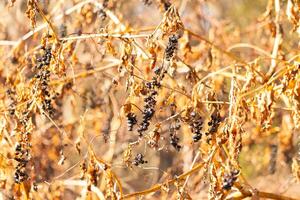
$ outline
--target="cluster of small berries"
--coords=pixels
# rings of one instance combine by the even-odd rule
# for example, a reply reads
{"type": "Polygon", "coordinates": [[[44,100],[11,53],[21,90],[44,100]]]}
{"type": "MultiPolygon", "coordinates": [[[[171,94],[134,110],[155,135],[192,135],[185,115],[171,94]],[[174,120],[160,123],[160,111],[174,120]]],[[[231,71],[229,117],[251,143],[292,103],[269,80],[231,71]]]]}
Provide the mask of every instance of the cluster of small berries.
{"type": "Polygon", "coordinates": [[[8,107],[8,111],[10,115],[14,115],[15,113],[16,105],[15,92],[13,90],[9,89],[6,91],[6,93],[9,99],[10,103],[8,107]]]}
{"type": "Polygon", "coordinates": [[[222,119],[219,112],[217,111],[215,111],[211,116],[211,118],[209,122],[208,121],[208,126],[209,126],[208,130],[205,134],[207,137],[207,142],[210,142],[212,138],[212,135],[216,133],[218,129],[218,127],[219,127],[222,120],[222,119]]]}
{"type": "Polygon", "coordinates": [[[194,142],[198,142],[200,139],[201,141],[202,135],[201,131],[203,127],[203,122],[202,117],[199,115],[200,114],[194,111],[193,110],[190,114],[189,126],[193,134],[193,140],[194,142]]]}
{"type": "Polygon", "coordinates": [[[129,112],[126,116],[127,117],[127,121],[128,131],[132,131],[134,126],[135,125],[137,124],[137,120],[136,116],[133,112],[129,112]]]}
{"type": "Polygon", "coordinates": [[[178,151],[180,151],[181,147],[182,146],[178,144],[179,140],[179,137],[176,136],[175,132],[170,132],[170,144],[178,151]]]}
{"type": "Polygon", "coordinates": [[[239,170],[233,170],[229,173],[224,175],[222,187],[225,190],[230,190],[234,184],[237,179],[239,174],[239,170]]]}
{"type": "Polygon", "coordinates": [[[155,111],[156,99],[157,92],[154,90],[153,90],[149,92],[148,97],[147,95],[144,99],[144,109],[142,115],[143,113],[143,119],[138,130],[140,136],[141,136],[143,132],[147,130],[150,124],[150,121],[154,115],[155,111]]]}
{"type": "Polygon", "coordinates": [[[138,153],[135,157],[133,161],[132,160],[132,164],[136,166],[147,163],[146,159],[145,161],[144,159],[144,155],[140,153],[138,153]]]}
{"type": "MultiPolygon", "coordinates": [[[[180,151],[181,147],[182,146],[178,144],[179,140],[179,137],[176,136],[176,131],[177,131],[181,128],[180,119],[181,118],[176,118],[173,124],[172,122],[169,128],[170,138],[170,144],[178,151],[180,151]]],[[[170,104],[171,108],[171,116],[174,116],[176,113],[176,104],[172,103],[170,104]]]]}
{"type": "Polygon", "coordinates": [[[218,112],[215,114],[211,115],[211,119],[208,123],[209,127],[209,129],[207,133],[207,134],[211,134],[216,133],[219,126],[222,120],[222,119],[219,113],[218,112]]]}
{"type": "Polygon", "coordinates": [[[170,36],[169,39],[167,46],[165,50],[165,58],[168,62],[169,61],[173,58],[178,47],[178,42],[179,36],[174,34],[170,36]]]}
{"type": "Polygon", "coordinates": [[[15,153],[14,158],[18,163],[15,169],[14,179],[16,183],[21,183],[27,180],[28,179],[28,175],[26,172],[26,168],[27,164],[31,158],[30,151],[31,147],[30,138],[30,134],[27,130],[26,132],[26,127],[28,123],[29,120],[28,113],[24,113],[24,117],[22,117],[20,121],[21,125],[20,126],[24,127],[24,130],[20,130],[20,138],[15,148],[15,153]]]}
{"type": "Polygon", "coordinates": [[[144,99],[144,104],[143,115],[143,119],[139,126],[138,131],[139,135],[142,136],[142,133],[147,130],[150,124],[150,122],[155,113],[156,97],[158,93],[158,92],[155,90],[161,86],[157,76],[154,76],[152,80],[152,81],[147,82],[146,81],[145,86],[147,89],[147,95],[144,99]]]}
{"type": "Polygon", "coordinates": [[[50,71],[47,69],[50,64],[51,58],[52,58],[51,47],[47,47],[43,49],[44,51],[44,53],[42,57],[37,59],[38,65],[37,63],[36,69],[37,67],[37,72],[34,78],[36,78],[37,82],[37,89],[41,91],[41,94],[43,98],[42,107],[42,109],[48,113],[51,117],[54,113],[54,109],[51,103],[52,101],[52,99],[50,95],[49,89],[50,71]]]}
{"type": "Polygon", "coordinates": [[[51,57],[52,59],[51,47],[42,47],[42,50],[44,50],[44,54],[41,58],[37,58],[37,61],[38,63],[36,67],[38,68],[36,69],[41,69],[45,66],[49,66],[50,65],[51,57]]]}

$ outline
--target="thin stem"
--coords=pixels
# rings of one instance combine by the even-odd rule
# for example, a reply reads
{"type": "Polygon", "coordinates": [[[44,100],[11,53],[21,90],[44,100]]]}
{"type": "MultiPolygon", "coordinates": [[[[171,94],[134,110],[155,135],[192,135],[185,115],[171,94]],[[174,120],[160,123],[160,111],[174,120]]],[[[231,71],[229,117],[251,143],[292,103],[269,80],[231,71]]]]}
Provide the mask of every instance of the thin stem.
{"type": "Polygon", "coordinates": [[[85,71],[78,74],[74,75],[74,77],[68,77],[60,80],[56,80],[50,83],[50,85],[55,85],[60,83],[64,83],[70,81],[74,79],[83,78],[94,74],[95,73],[99,72],[116,67],[121,63],[119,62],[114,62],[116,63],[111,63],[103,67],[103,66],[96,68],[92,70],[85,71]]]}
{"type": "Polygon", "coordinates": [[[54,37],[56,41],[58,41],[58,37],[52,24],[47,18],[37,2],[34,1],[35,6],[42,17],[46,22],[52,31],[54,37]]]}
{"type": "MultiPolygon", "coordinates": [[[[258,191],[255,193],[258,197],[271,199],[278,200],[297,200],[297,199],[276,194],[267,192],[258,191]]],[[[253,194],[251,193],[245,193],[247,194],[240,193],[240,194],[233,197],[230,197],[231,200],[241,200],[246,198],[249,197],[253,196],[253,194]]]]}
{"type": "Polygon", "coordinates": [[[196,38],[201,40],[212,46],[219,51],[226,55],[234,60],[235,60],[242,64],[248,65],[247,62],[236,56],[230,52],[229,52],[214,44],[214,43],[203,37],[198,34],[197,34],[190,30],[186,29],[187,32],[188,30],[188,33],[194,37],[196,37],[196,38]]]}
{"type": "Polygon", "coordinates": [[[227,47],[227,51],[230,51],[236,48],[250,48],[256,50],[256,51],[261,53],[266,56],[271,58],[273,56],[271,55],[266,51],[265,50],[260,48],[261,47],[258,47],[255,45],[250,44],[246,43],[238,43],[236,44],[235,44],[231,46],[228,49],[227,47]]]}
{"type": "Polygon", "coordinates": [[[99,33],[97,34],[85,34],[78,36],[73,36],[62,38],[59,39],[62,41],[79,40],[83,40],[87,39],[103,37],[109,37],[125,39],[140,38],[144,38],[148,37],[148,34],[144,34],[134,35],[128,34],[112,33],[113,34],[107,33],[99,33]]]}
{"type": "Polygon", "coordinates": [[[283,200],[296,200],[296,199],[289,197],[284,196],[272,193],[264,192],[260,192],[259,190],[258,195],[259,197],[272,199],[283,200]]]}

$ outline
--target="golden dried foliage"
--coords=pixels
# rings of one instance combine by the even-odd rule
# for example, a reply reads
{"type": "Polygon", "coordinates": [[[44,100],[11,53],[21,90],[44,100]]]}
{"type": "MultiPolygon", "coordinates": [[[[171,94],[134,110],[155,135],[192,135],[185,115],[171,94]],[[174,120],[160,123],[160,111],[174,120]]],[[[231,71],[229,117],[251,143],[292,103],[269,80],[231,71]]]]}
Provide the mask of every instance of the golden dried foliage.
{"type": "Polygon", "coordinates": [[[300,56],[299,51],[300,21],[299,2],[295,0],[242,1],[224,0],[219,1],[159,0],[71,0],[59,1],[39,0],[9,1],[0,2],[0,30],[0,182],[0,199],[162,199],[188,200],[193,199],[272,199],[291,200],[300,198],[300,56]]]}

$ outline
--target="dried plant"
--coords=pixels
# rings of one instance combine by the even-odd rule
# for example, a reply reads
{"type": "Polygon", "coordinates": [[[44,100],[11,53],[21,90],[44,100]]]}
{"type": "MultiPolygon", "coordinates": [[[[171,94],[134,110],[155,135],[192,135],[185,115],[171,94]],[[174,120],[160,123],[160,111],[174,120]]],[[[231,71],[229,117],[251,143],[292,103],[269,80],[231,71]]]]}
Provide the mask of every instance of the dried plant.
{"type": "Polygon", "coordinates": [[[299,51],[300,21],[299,2],[295,0],[241,1],[223,0],[219,1],[189,0],[69,0],[61,1],[39,0],[9,0],[0,2],[0,41],[0,142],[0,199],[226,199],[272,199],[291,200],[300,198],[300,56],[299,51]]]}

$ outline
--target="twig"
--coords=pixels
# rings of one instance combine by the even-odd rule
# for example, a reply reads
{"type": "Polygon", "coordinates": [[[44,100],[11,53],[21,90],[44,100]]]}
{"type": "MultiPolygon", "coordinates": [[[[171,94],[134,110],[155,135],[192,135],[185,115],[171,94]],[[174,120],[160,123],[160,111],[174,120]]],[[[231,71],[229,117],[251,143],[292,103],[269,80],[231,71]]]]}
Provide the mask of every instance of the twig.
{"type": "Polygon", "coordinates": [[[238,43],[236,44],[235,44],[231,46],[228,49],[227,47],[227,51],[230,51],[236,48],[250,48],[256,50],[258,52],[262,53],[262,54],[271,58],[272,58],[272,54],[271,56],[268,52],[261,48],[256,46],[257,45],[254,45],[246,43],[238,43]]]}
{"type": "Polygon", "coordinates": [[[45,15],[44,13],[37,2],[35,0],[34,2],[35,6],[38,11],[42,17],[46,22],[50,28],[56,41],[58,41],[58,37],[52,24],[45,15]]]}
{"type": "MultiPolygon", "coordinates": [[[[271,199],[280,200],[297,200],[297,199],[276,194],[267,192],[257,191],[256,194],[258,197],[271,199]]],[[[248,197],[251,197],[253,194],[250,192],[245,194],[241,193],[240,194],[229,198],[231,200],[240,200],[244,199],[248,197]]]]}
{"type": "Polygon", "coordinates": [[[280,1],[278,0],[274,0],[275,2],[275,9],[276,17],[275,19],[276,33],[273,48],[272,52],[272,56],[271,65],[267,74],[267,76],[271,76],[274,72],[277,65],[276,60],[278,54],[279,48],[281,44],[282,40],[282,33],[281,26],[279,22],[280,18],[280,9],[281,11],[280,5],[280,1]]]}
{"type": "Polygon", "coordinates": [[[100,33],[98,34],[83,34],[79,36],[73,36],[62,38],[59,39],[62,41],[79,40],[83,40],[92,38],[103,37],[109,37],[125,39],[140,38],[144,38],[148,37],[148,34],[144,34],[134,35],[128,34],[112,33],[113,34],[105,33],[100,33]]]}
{"type": "MultiPolygon", "coordinates": [[[[90,3],[94,0],[88,0],[81,2],[75,5],[64,12],[64,13],[57,16],[53,18],[53,21],[56,21],[62,18],[67,15],[69,15],[78,9],[89,3],[90,3]]],[[[35,33],[36,33],[47,27],[47,23],[43,23],[43,24],[35,28],[34,30],[30,31],[24,35],[20,38],[18,43],[19,43],[28,39],[35,33]]]]}
{"type": "Polygon", "coordinates": [[[15,46],[15,45],[19,43],[16,41],[2,40],[0,40],[0,46],[15,46]]]}
{"type": "Polygon", "coordinates": [[[114,62],[116,63],[111,63],[105,66],[103,66],[96,68],[92,70],[85,71],[78,74],[75,74],[74,77],[70,77],[64,78],[60,80],[56,80],[51,82],[51,83],[49,84],[54,85],[67,82],[72,80],[75,79],[86,77],[98,72],[99,72],[116,67],[121,63],[119,62],[114,62]]]}

